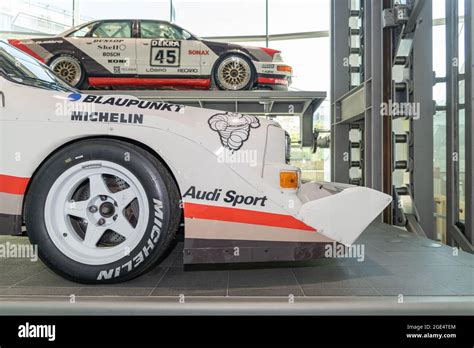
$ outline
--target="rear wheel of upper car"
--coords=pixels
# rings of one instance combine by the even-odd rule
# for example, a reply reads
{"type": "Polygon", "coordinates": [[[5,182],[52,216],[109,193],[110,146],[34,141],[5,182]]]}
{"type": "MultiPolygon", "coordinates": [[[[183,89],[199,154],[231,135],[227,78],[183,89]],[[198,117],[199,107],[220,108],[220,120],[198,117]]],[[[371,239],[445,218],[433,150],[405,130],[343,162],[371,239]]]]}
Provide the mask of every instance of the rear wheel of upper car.
{"type": "Polygon", "coordinates": [[[86,75],[82,66],[78,59],[70,55],[66,54],[61,54],[50,61],[49,65],[52,71],[60,78],[67,83],[73,87],[77,88],[81,87],[85,80],[86,75]]]}
{"type": "Polygon", "coordinates": [[[256,76],[255,68],[250,60],[242,54],[230,54],[222,57],[217,61],[214,70],[214,80],[217,87],[222,90],[248,90],[252,88],[255,82],[256,76]]]}
{"type": "Polygon", "coordinates": [[[155,157],[141,148],[122,141],[109,139],[96,139],[77,142],[58,151],[42,165],[32,181],[25,201],[25,218],[28,236],[32,244],[38,246],[38,252],[42,261],[58,274],[76,282],[101,284],[121,282],[134,278],[150,268],[160,260],[175,237],[181,219],[180,196],[176,183],[166,167],[155,157]]]}

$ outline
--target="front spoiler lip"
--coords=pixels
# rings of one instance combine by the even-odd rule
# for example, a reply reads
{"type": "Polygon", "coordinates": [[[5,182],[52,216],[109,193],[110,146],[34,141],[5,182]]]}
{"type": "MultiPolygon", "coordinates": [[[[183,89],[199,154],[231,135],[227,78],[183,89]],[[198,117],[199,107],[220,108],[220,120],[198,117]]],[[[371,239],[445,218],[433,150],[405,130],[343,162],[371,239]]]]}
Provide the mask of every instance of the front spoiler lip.
{"type": "Polygon", "coordinates": [[[306,224],[314,228],[323,235],[337,242],[348,246],[352,245],[367,227],[392,201],[392,197],[384,193],[369,188],[344,184],[315,182],[311,182],[302,185],[301,191],[306,191],[316,188],[324,191],[324,197],[310,200],[303,204],[298,214],[297,218],[306,224]]]}

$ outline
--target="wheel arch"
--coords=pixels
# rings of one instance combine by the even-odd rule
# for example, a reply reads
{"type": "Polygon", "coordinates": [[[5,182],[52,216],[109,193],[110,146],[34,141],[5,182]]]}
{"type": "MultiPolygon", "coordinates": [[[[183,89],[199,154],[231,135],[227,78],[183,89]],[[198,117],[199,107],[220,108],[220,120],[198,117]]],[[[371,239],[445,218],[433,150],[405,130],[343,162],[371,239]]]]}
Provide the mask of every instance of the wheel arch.
{"type": "Polygon", "coordinates": [[[97,136],[89,136],[77,138],[67,142],[61,145],[49,153],[41,162],[34,171],[30,178],[25,191],[22,204],[22,216],[24,221],[25,211],[25,205],[26,199],[30,191],[30,187],[36,176],[39,171],[48,160],[58,152],[61,150],[78,142],[86,140],[95,140],[99,139],[104,140],[119,140],[129,144],[134,145],[151,154],[163,164],[170,174],[174,181],[181,195],[179,183],[170,167],[162,157],[153,148],[148,145],[136,140],[130,138],[118,136],[99,135],[97,136]]]}
{"type": "Polygon", "coordinates": [[[84,67],[81,61],[78,56],[77,56],[75,51],[69,50],[62,50],[58,51],[55,51],[48,59],[45,63],[46,63],[49,67],[53,60],[55,59],[62,55],[68,55],[72,56],[78,60],[82,67],[84,67]]]}
{"type": "Polygon", "coordinates": [[[80,56],[78,56],[77,51],[65,49],[60,51],[54,52],[54,53],[45,63],[49,68],[51,64],[54,60],[62,55],[67,55],[71,56],[77,60],[82,70],[83,76],[84,74],[83,80],[81,84],[81,86],[86,82],[88,77],[90,73],[90,71],[88,68],[87,64],[84,64],[83,61],[80,56]]]}

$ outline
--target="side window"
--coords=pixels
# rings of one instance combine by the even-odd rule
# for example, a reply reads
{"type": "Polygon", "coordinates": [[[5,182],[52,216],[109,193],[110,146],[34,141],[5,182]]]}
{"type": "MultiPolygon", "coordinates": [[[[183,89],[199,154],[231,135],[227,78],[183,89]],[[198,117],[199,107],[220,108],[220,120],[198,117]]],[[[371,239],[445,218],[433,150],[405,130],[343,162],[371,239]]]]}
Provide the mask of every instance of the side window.
{"type": "Polygon", "coordinates": [[[113,22],[104,22],[94,29],[91,36],[95,38],[131,38],[132,34],[131,26],[131,22],[127,21],[115,21],[113,22]]]}
{"type": "Polygon", "coordinates": [[[184,40],[186,40],[186,37],[181,30],[170,25],[166,23],[150,21],[141,21],[140,26],[140,38],[159,39],[184,40]]]}
{"type": "Polygon", "coordinates": [[[91,30],[95,23],[91,23],[91,24],[85,26],[70,34],[69,33],[69,37],[85,37],[90,30],[91,30]]]}

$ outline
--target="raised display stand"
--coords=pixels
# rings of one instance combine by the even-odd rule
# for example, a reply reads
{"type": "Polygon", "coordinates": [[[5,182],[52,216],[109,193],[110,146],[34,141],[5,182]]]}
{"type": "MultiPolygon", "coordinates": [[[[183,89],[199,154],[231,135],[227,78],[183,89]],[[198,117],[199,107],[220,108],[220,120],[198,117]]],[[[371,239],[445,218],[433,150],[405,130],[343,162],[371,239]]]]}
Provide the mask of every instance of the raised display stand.
{"type": "Polygon", "coordinates": [[[301,116],[301,136],[302,146],[312,147],[314,142],[313,127],[313,114],[326,98],[326,92],[308,91],[192,91],[146,90],[89,90],[82,93],[105,95],[131,95],[141,99],[157,101],[169,102],[191,106],[226,111],[243,113],[269,117],[282,116],[301,116]]]}

